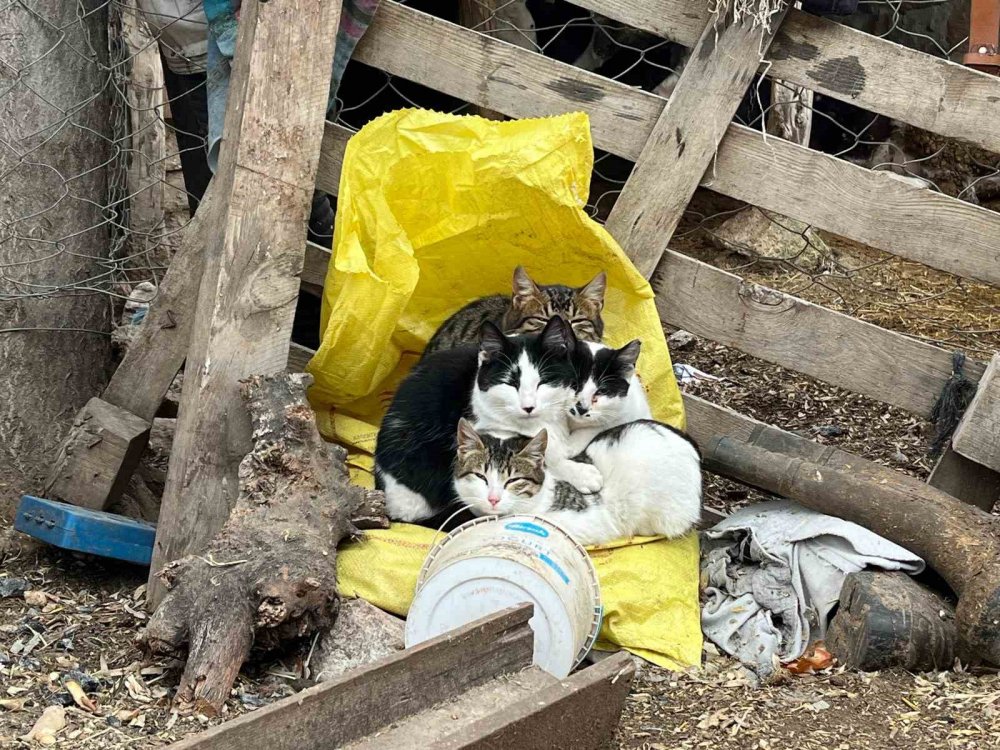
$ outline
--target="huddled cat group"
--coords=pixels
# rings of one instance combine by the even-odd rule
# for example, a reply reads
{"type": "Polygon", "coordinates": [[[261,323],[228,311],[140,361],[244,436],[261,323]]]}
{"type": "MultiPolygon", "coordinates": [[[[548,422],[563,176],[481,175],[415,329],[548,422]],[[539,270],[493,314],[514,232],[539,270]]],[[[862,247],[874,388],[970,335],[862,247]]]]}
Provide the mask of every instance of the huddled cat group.
{"type": "Polygon", "coordinates": [[[400,386],[380,427],[375,456],[376,485],[385,491],[389,516],[399,521],[436,524],[464,506],[477,515],[535,514],[555,522],[582,544],[600,544],[635,535],[681,536],[699,520],[701,505],[700,453],[686,434],[653,419],[642,384],[634,371],[642,344],[637,339],[616,350],[601,343],[606,275],[601,273],[585,286],[537,285],[520,266],[514,272],[512,296],[498,295],[475,300],[447,319],[431,339],[421,359],[400,386]]]}

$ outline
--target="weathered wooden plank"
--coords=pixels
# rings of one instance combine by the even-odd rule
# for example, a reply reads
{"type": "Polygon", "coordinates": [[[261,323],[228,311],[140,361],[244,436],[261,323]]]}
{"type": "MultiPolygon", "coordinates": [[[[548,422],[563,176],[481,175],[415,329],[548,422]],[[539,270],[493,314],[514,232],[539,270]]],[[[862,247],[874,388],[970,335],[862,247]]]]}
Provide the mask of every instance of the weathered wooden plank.
{"type": "Polygon", "coordinates": [[[551,750],[559,748],[578,750],[596,750],[604,746],[614,731],[635,673],[633,657],[626,652],[619,652],[534,695],[507,706],[500,706],[493,714],[474,723],[461,733],[451,735],[429,746],[435,750],[551,750]]]}
{"type": "Polygon", "coordinates": [[[61,445],[45,487],[45,494],[52,499],[60,499],[77,506],[102,511],[110,501],[118,498],[123,493],[147,443],[152,420],[145,420],[97,397],[90,399],[77,415],[67,440],[61,445]]]}
{"type": "Polygon", "coordinates": [[[648,137],[637,161],[606,221],[606,228],[618,242],[643,276],[649,278],[655,270],[674,233],[690,200],[703,178],[758,66],[760,56],[766,51],[789,7],[787,2],[782,11],[771,17],[769,28],[756,28],[750,23],[735,24],[728,18],[710,20],[703,31],[674,89],[648,137]]]}
{"type": "MultiPolygon", "coordinates": [[[[797,145],[775,138],[764,140],[758,131],[731,124],[702,186],[909,259],[962,276],[1000,284],[1000,246],[993,238],[1000,235],[1000,214],[797,145]]],[[[460,27],[387,0],[381,3],[373,24],[355,52],[356,59],[465,100],[517,117],[542,116],[584,109],[590,115],[593,138],[598,147],[628,159],[636,160],[667,100],[460,27]]]]}
{"type": "Polygon", "coordinates": [[[157,294],[124,357],[101,397],[106,401],[120,407],[147,421],[152,421],[186,356],[194,319],[198,288],[204,263],[205,246],[208,239],[205,229],[216,225],[220,219],[220,201],[216,200],[216,180],[212,181],[194,217],[183,230],[182,242],[159,286],[157,294]]]}
{"type": "Polygon", "coordinates": [[[261,738],[266,737],[269,750],[327,750],[363,737],[432,705],[501,675],[523,669],[532,663],[533,635],[528,622],[532,612],[532,605],[520,605],[469,625],[294,695],[172,746],[178,750],[245,750],[260,743],[261,738]]]}
{"type": "MultiPolygon", "coordinates": [[[[927,417],[952,371],[951,352],[769,288],[746,282],[743,278],[669,250],[654,276],[657,307],[663,321],[782,366],[900,407],[927,417]]],[[[975,381],[982,375],[983,364],[969,360],[966,374],[975,381]]]]}
{"type": "MultiPolygon", "coordinates": [[[[667,251],[653,280],[658,311],[663,321],[788,368],[927,416],[952,371],[951,352],[789,295],[745,282],[742,278],[673,251],[667,251]]],[[[331,251],[311,244],[306,251],[307,265],[313,269],[312,281],[322,283],[331,251]]],[[[969,359],[965,372],[970,379],[979,380],[985,365],[969,359]]]]}
{"type": "Polygon", "coordinates": [[[979,382],[977,391],[954,434],[952,442],[955,451],[969,459],[995,470],[1000,470],[1000,353],[996,353],[979,382]]]}
{"type": "MultiPolygon", "coordinates": [[[[1000,154],[1000,129],[983,125],[1000,119],[1000,79],[949,61],[933,57],[809,13],[793,9],[776,37],[762,71],[831,97],[943,135],[963,139],[1000,154]]],[[[655,3],[644,0],[570,0],[574,4],[689,47],[695,44],[709,17],[709,0],[665,0],[655,3]]]]}
{"type": "Polygon", "coordinates": [[[289,349],[287,364],[287,370],[290,372],[305,372],[307,364],[316,352],[302,345],[292,342],[289,349]]]}
{"type": "Polygon", "coordinates": [[[928,480],[928,484],[953,496],[962,501],[976,506],[989,513],[1000,499],[1000,473],[964,457],[958,453],[949,445],[944,451],[933,469],[928,480]]]}
{"type": "Polygon", "coordinates": [[[156,607],[165,591],[157,574],[164,563],[204,547],[225,521],[238,492],[237,465],[250,448],[250,424],[237,387],[241,378],[285,369],[304,251],[306,225],[318,166],[332,59],[342,4],[325,0],[284,0],[280,3],[248,2],[242,6],[220,165],[215,179],[221,219],[211,229],[208,258],[201,278],[176,434],[162,502],[149,584],[150,607],[156,607]]]}

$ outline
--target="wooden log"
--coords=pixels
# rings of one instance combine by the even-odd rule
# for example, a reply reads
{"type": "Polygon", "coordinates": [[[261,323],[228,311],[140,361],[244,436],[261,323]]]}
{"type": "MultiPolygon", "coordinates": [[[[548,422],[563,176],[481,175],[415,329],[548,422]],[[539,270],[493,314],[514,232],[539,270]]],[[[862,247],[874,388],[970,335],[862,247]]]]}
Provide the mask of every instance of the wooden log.
{"type": "Polygon", "coordinates": [[[965,457],[994,470],[1000,471],[1000,352],[993,357],[981,379],[976,392],[953,436],[952,444],[955,451],[965,457]]]}
{"type": "Polygon", "coordinates": [[[356,515],[371,516],[371,503],[380,501],[381,493],[366,491],[349,483],[345,450],[321,440],[305,392],[308,375],[251,376],[241,387],[252,419],[254,447],[239,466],[240,496],[231,516],[204,552],[173,561],[155,574],[169,593],[153,615],[139,642],[149,654],[177,656],[187,651],[187,661],[175,700],[183,708],[213,714],[221,708],[252,646],[267,651],[328,626],[337,612],[336,546],[343,538],[360,534],[352,520],[356,515]]]}
{"type": "Polygon", "coordinates": [[[177,750],[245,750],[266,735],[270,750],[325,750],[347,744],[470,688],[485,683],[496,676],[524,669],[532,663],[533,635],[528,622],[533,611],[530,605],[521,606],[500,612],[336,679],[306,690],[174,745],[177,750]]]}
{"type": "MultiPolygon", "coordinates": [[[[982,127],[982,123],[995,122],[1000,113],[1000,79],[851,28],[839,22],[792,9],[775,40],[761,71],[824,95],[940,134],[973,143],[1000,154],[1000,129],[982,127]]],[[[655,4],[645,0],[572,0],[573,4],[605,15],[618,21],[692,48],[710,16],[711,0],[664,0],[655,4]]]]}
{"type": "Polygon", "coordinates": [[[703,446],[705,468],[766,491],[788,497],[809,508],[857,523],[921,556],[946,581],[959,598],[956,619],[960,656],[964,661],[1000,664],[1000,520],[913,478],[873,464],[840,470],[799,458],[781,455],[728,437],[720,437],[703,446]]]}
{"type": "MultiPolygon", "coordinates": [[[[702,181],[703,187],[947,272],[996,284],[1000,282],[1000,251],[992,238],[1000,234],[1000,214],[953,198],[779,139],[763,139],[758,131],[732,124],[720,146],[713,168],[702,181]]],[[[386,0],[380,4],[373,24],[355,51],[355,59],[462,99],[517,117],[534,117],[584,109],[590,116],[595,146],[631,160],[637,159],[666,102],[663,98],[535,54],[386,0]]],[[[983,106],[996,110],[1000,98],[983,106]]]]}
{"type": "MultiPolygon", "coordinates": [[[[195,321],[187,356],[185,386],[153,555],[153,571],[167,562],[204,547],[227,518],[236,494],[236,470],[249,447],[249,423],[239,404],[238,381],[252,374],[278,372],[285,368],[302,263],[308,214],[315,185],[340,3],[321,0],[285,0],[280,3],[250,2],[242,6],[220,165],[215,177],[221,216],[209,247],[213,249],[201,279],[195,321]]],[[[154,573],[149,584],[149,605],[155,608],[164,592],[154,573]]]]}
{"type": "Polygon", "coordinates": [[[120,497],[138,463],[147,442],[151,424],[127,411],[97,398],[92,398],[77,415],[67,437],[61,445],[44,490],[48,497],[62,499],[77,506],[97,510],[103,510],[109,502],[120,497]]]}
{"type": "Polygon", "coordinates": [[[706,25],[670,97],[651,131],[639,157],[606,222],[606,228],[619,243],[639,271],[647,278],[653,274],[691,198],[706,172],[757,69],[761,55],[765,53],[789,8],[787,2],[782,11],[769,18],[769,27],[757,27],[748,21],[736,24],[731,17],[712,17],[706,25]]]}

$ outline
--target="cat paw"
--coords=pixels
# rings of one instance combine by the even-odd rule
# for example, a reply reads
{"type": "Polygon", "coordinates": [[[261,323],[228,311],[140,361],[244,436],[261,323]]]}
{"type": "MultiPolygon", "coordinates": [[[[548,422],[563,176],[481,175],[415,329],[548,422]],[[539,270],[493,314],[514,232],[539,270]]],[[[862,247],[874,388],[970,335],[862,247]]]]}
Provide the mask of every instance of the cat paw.
{"type": "Polygon", "coordinates": [[[573,476],[571,482],[582,494],[591,494],[599,492],[603,486],[603,476],[599,470],[593,465],[576,462],[573,462],[573,476]]]}

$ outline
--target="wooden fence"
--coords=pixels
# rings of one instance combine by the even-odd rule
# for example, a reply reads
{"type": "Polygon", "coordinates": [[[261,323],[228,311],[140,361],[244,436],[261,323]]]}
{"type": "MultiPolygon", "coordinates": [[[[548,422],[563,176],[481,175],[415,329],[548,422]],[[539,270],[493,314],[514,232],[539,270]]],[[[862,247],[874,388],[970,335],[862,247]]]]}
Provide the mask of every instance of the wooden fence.
{"type": "MultiPolygon", "coordinates": [[[[1000,285],[1000,214],[778,138],[732,123],[720,142],[713,166],[699,179],[702,187],[791,217],[870,246],[966,278],[1000,285]]],[[[761,288],[732,274],[665,248],[652,276],[661,320],[773,363],[899,407],[926,418],[953,371],[951,352],[789,295],[761,288]]],[[[511,117],[535,117],[583,109],[590,115],[595,146],[636,162],[665,109],[668,100],[386,0],[355,55],[361,62],[511,117]]],[[[768,53],[769,74],[898,120],[1000,152],[1000,102],[1000,79],[793,9],[778,30],[768,53]]],[[[708,0],[574,0],[575,4],[686,45],[695,45],[708,24],[708,0]]],[[[327,122],[317,181],[319,188],[335,195],[344,147],[351,132],[327,122]]],[[[310,245],[301,281],[313,290],[323,285],[329,251],[310,245]]],[[[698,423],[712,411],[688,398],[693,433],[706,434],[698,423]]],[[[978,415],[977,430],[986,436],[1000,414],[978,415]]],[[[986,364],[969,360],[964,373],[975,382],[982,376],[986,364]]],[[[745,432],[750,420],[730,414],[724,422],[745,432]]],[[[617,236],[634,260],[639,250],[617,236]]]]}

